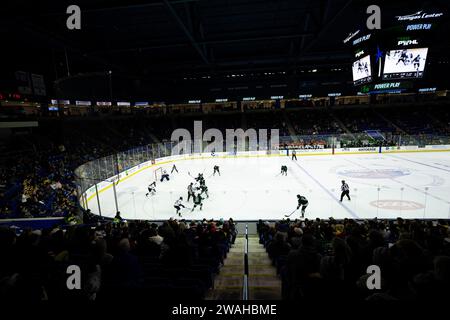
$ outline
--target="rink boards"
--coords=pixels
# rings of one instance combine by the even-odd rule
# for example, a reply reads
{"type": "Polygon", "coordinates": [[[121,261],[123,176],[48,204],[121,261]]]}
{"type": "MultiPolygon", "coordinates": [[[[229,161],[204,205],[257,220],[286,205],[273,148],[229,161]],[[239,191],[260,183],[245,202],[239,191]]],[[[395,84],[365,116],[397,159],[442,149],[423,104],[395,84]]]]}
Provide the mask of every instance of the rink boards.
{"type": "MultiPolygon", "coordinates": [[[[111,190],[115,181],[116,192],[120,195],[121,191],[119,186],[133,177],[138,176],[142,173],[146,175],[146,170],[152,169],[166,165],[171,165],[165,169],[169,171],[173,162],[179,166],[186,161],[205,160],[217,161],[221,159],[270,158],[276,157],[280,158],[287,157],[287,150],[279,150],[268,153],[267,151],[239,152],[235,154],[227,153],[217,153],[213,155],[210,153],[173,156],[156,159],[152,161],[145,162],[97,184],[88,189],[80,198],[80,202],[84,208],[90,208],[93,213],[100,213],[97,207],[110,207],[115,200],[111,198],[111,190]]],[[[450,145],[432,145],[423,147],[415,146],[389,147],[336,148],[338,149],[299,149],[295,150],[298,157],[311,156],[366,155],[405,153],[442,152],[450,151],[450,145]]],[[[112,216],[111,212],[115,211],[110,208],[107,213],[103,210],[103,215],[112,216]]],[[[135,214],[135,219],[146,219],[146,216],[137,216],[140,214],[135,214]]],[[[119,203],[118,207],[119,211],[123,212],[124,205],[119,203]]],[[[151,217],[148,219],[163,219],[167,217],[163,216],[161,217],[151,217]]],[[[303,168],[298,169],[294,167],[293,170],[299,170],[303,168]]],[[[312,183],[320,183],[318,180],[312,183]]],[[[171,196],[168,202],[173,200],[171,196]]],[[[139,212],[139,208],[133,210],[139,212]]],[[[122,199],[122,203],[127,202],[122,199]]],[[[289,155],[291,154],[292,150],[290,150],[289,155]]],[[[293,184],[297,183],[294,180],[293,184]]],[[[131,219],[134,217],[127,217],[131,219]]]]}

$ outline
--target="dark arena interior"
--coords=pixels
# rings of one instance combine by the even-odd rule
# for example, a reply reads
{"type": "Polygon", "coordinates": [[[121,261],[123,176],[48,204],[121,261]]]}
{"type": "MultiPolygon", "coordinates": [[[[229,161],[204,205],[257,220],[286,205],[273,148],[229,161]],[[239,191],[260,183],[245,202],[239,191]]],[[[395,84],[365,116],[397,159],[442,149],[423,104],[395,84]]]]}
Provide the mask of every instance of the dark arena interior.
{"type": "Polygon", "coordinates": [[[34,1],[18,0],[0,4],[0,229],[0,302],[108,303],[114,301],[145,301],[149,308],[161,307],[164,315],[203,318],[201,306],[219,301],[236,309],[228,311],[243,318],[265,313],[280,319],[279,308],[307,308],[310,302],[370,303],[374,301],[421,302],[450,301],[450,2],[445,0],[426,1],[286,0],[118,0],[34,1]],[[259,307],[245,309],[256,300],[259,307]]]}

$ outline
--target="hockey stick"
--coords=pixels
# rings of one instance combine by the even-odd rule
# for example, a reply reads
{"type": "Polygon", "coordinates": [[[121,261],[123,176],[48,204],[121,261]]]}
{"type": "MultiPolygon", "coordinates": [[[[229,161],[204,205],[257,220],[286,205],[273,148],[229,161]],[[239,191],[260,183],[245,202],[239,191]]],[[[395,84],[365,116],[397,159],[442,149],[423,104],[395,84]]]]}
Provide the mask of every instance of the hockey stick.
{"type": "Polygon", "coordinates": [[[196,177],[192,176],[189,171],[188,174],[191,178],[196,179],[196,177]]]}
{"type": "Polygon", "coordinates": [[[299,209],[295,209],[294,211],[287,215],[285,215],[285,217],[289,217],[297,211],[299,209]]]}

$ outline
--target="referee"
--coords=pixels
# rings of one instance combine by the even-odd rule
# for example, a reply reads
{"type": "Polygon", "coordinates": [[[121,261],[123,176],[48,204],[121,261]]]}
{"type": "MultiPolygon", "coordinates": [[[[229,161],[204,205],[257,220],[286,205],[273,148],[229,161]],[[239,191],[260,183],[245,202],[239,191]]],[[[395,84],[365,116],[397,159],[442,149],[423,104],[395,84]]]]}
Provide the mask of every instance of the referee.
{"type": "Polygon", "coordinates": [[[296,151],[294,149],[292,152],[292,158],[290,159],[294,160],[295,159],[297,161],[296,151]]]}
{"type": "Polygon", "coordinates": [[[350,191],[348,184],[343,180],[342,179],[341,194],[340,202],[342,202],[345,195],[347,197],[350,202],[351,200],[351,199],[349,195],[349,189],[350,191]]]}

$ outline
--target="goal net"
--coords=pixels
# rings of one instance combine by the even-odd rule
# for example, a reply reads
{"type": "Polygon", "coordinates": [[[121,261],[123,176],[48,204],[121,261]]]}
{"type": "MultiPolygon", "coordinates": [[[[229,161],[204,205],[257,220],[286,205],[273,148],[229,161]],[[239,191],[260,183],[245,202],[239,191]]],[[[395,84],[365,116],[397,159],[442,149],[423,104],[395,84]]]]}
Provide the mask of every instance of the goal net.
{"type": "Polygon", "coordinates": [[[163,170],[162,167],[157,167],[159,168],[154,169],[154,181],[160,181],[161,179],[163,170]]]}

